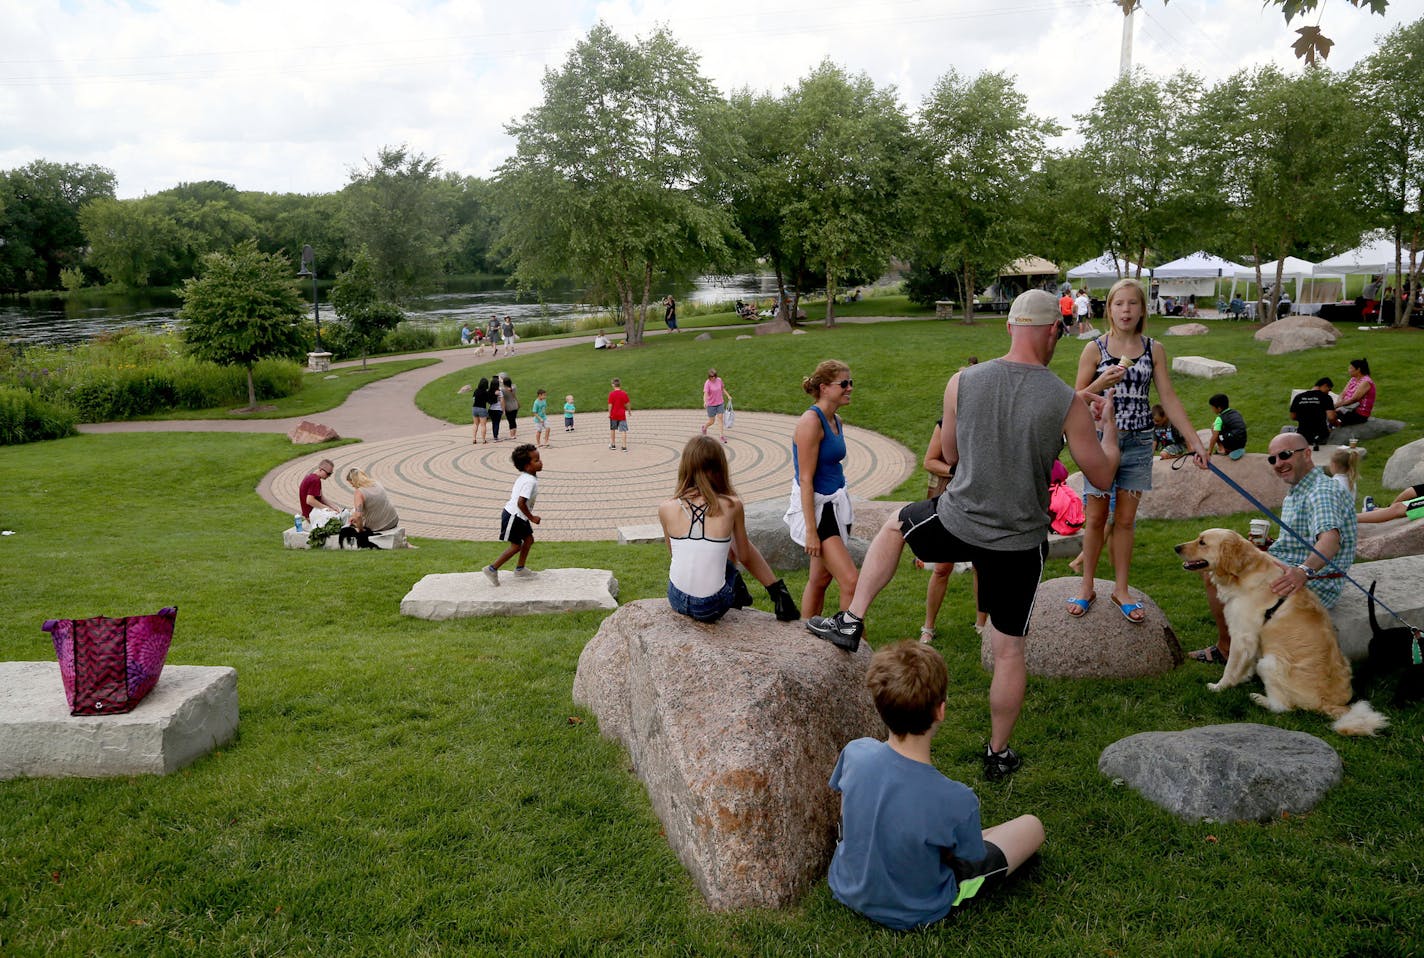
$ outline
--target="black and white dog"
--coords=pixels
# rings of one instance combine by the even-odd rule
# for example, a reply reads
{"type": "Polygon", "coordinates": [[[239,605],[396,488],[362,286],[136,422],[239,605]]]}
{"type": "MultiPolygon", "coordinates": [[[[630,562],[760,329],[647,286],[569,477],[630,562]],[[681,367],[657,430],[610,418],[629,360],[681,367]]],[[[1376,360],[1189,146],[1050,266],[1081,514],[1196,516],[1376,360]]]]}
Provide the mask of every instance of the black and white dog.
{"type": "Polygon", "coordinates": [[[370,540],[375,533],[369,530],[357,530],[354,526],[346,525],[339,530],[338,537],[338,545],[340,549],[354,548],[377,549],[376,545],[372,544],[370,540]]]}

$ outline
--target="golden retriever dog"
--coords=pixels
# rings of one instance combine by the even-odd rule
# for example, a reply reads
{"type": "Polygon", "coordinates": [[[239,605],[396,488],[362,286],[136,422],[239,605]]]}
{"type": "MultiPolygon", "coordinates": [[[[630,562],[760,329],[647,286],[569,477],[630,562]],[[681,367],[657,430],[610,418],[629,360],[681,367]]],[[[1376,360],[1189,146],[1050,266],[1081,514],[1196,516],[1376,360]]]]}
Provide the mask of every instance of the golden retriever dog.
{"type": "Polygon", "coordinates": [[[1221,681],[1207,685],[1213,692],[1230,688],[1258,674],[1266,694],[1251,693],[1251,700],[1275,713],[1299,709],[1319,712],[1334,720],[1333,729],[1341,735],[1372,735],[1389,724],[1387,718],[1373,710],[1364,699],[1352,705],[1351,668],[1340,650],[1327,610],[1310,590],[1304,587],[1283,599],[1271,591],[1271,584],[1285,573],[1282,565],[1236,532],[1220,528],[1204,530],[1195,540],[1175,546],[1187,571],[1208,571],[1223,605],[1232,645],[1221,681]]]}

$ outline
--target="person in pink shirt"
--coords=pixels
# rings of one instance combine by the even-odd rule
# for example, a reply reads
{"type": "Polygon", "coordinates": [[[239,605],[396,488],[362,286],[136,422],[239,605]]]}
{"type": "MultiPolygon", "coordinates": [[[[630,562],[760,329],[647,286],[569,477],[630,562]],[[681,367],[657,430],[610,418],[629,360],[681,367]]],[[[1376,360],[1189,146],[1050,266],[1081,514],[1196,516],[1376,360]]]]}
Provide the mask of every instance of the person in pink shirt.
{"type": "Polygon", "coordinates": [[[1335,407],[1334,425],[1338,426],[1359,424],[1367,421],[1371,414],[1376,398],[1376,386],[1370,375],[1370,367],[1367,359],[1362,358],[1349,361],[1350,378],[1345,386],[1335,407]]]}
{"type": "Polygon", "coordinates": [[[730,397],[726,391],[724,382],[718,375],[715,369],[709,369],[703,388],[705,410],[708,418],[706,423],[701,428],[702,435],[706,435],[710,427],[715,423],[718,427],[721,441],[726,442],[724,415],[726,402],[730,397]]]}

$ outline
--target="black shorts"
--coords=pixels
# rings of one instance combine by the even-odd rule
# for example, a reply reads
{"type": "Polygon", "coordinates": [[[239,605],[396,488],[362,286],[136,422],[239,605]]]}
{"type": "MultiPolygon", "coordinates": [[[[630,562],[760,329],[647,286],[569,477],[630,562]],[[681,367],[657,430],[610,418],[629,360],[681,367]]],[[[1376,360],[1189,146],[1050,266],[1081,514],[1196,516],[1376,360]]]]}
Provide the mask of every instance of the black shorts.
{"type": "Polygon", "coordinates": [[[1008,865],[1006,857],[1000,848],[990,841],[985,841],[986,857],[982,862],[966,863],[956,860],[952,863],[959,886],[959,896],[954,904],[956,910],[981,897],[998,886],[1003,884],[1008,874],[1008,865]],[[983,879],[977,885],[973,885],[974,879],[983,879]],[[972,887],[966,888],[967,882],[972,887]]]}
{"type": "MultiPolygon", "coordinates": [[[[836,518],[833,504],[827,501],[823,506],[816,525],[816,531],[818,536],[822,541],[841,536],[840,528],[836,518]]],[[[849,526],[846,531],[849,535],[849,526]]]]}
{"type": "Polygon", "coordinates": [[[532,524],[521,514],[513,514],[506,510],[502,511],[499,539],[511,543],[520,544],[533,535],[532,524]]]}
{"type": "Polygon", "coordinates": [[[979,575],[978,610],[988,614],[996,630],[1006,635],[1020,637],[1025,635],[1048,549],[1047,538],[1039,545],[1025,550],[1003,551],[992,550],[961,540],[946,529],[936,514],[936,499],[927,499],[904,506],[899,514],[901,535],[916,557],[924,562],[945,563],[971,561],[979,575]]]}

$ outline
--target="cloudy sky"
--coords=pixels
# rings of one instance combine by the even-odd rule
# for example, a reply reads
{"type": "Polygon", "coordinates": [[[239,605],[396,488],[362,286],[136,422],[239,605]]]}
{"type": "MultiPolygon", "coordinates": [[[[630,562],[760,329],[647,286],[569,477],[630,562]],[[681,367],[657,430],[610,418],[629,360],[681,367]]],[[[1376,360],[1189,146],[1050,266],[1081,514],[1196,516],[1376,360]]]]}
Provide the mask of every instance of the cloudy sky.
{"type": "MultiPolygon", "coordinates": [[[[0,0],[0,170],[36,160],[100,164],[116,172],[120,197],[142,196],[187,181],[218,179],[246,190],[313,193],[337,190],[381,145],[402,143],[440,158],[444,170],[490,175],[512,148],[503,125],[538,103],[544,69],[561,65],[572,44],[601,18],[626,37],[647,32],[660,22],[701,55],[704,72],[725,92],[743,86],[780,92],[825,57],[894,87],[911,111],[950,65],[964,75],[995,69],[1015,74],[1034,111],[1069,125],[1117,75],[1123,16],[1110,0],[442,0],[0,0]]],[[[1277,7],[1252,0],[1146,0],[1136,18],[1134,62],[1164,76],[1184,65],[1214,80],[1245,66],[1272,60],[1298,70],[1288,47],[1301,20],[1287,27],[1277,7]]],[[[1343,0],[1327,0],[1320,25],[1337,43],[1328,62],[1343,69],[1363,57],[1383,33],[1424,15],[1424,0],[1392,0],[1385,18],[1359,11],[1343,0]]]]}

